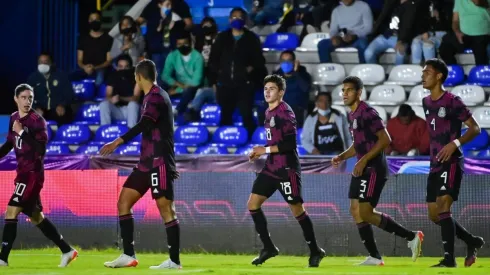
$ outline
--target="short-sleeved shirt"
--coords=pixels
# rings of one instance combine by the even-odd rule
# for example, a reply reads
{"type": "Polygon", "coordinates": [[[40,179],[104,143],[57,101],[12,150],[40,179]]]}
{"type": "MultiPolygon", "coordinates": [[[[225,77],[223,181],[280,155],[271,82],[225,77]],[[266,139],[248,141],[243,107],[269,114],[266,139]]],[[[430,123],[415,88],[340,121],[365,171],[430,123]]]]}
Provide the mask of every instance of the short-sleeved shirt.
{"type": "MultiPolygon", "coordinates": [[[[134,95],[135,80],[134,75],[134,69],[129,69],[127,70],[117,71],[112,73],[109,77],[107,81],[107,86],[113,87],[113,91],[112,95],[118,95],[122,97],[130,97],[134,95]]],[[[119,106],[128,104],[129,102],[119,101],[117,105],[119,106]]]]}
{"type": "MultiPolygon", "coordinates": [[[[458,13],[460,25],[460,29],[464,34],[473,36],[486,35],[490,35],[490,10],[476,5],[470,0],[458,0],[454,2],[454,7],[453,11],[458,13]]],[[[486,0],[489,4],[490,4],[490,0],[486,0]]]]}
{"type": "Polygon", "coordinates": [[[153,168],[163,165],[166,166],[167,172],[176,171],[174,147],[174,125],[172,107],[170,99],[167,93],[161,88],[155,85],[151,89],[149,93],[144,97],[141,109],[141,118],[146,117],[155,122],[154,128],[148,130],[144,130],[142,134],[141,154],[138,168],[141,171],[146,172],[153,168]]]}
{"type": "MultiPolygon", "coordinates": [[[[357,154],[357,159],[359,160],[371,150],[377,142],[378,138],[376,134],[380,131],[385,129],[383,122],[376,110],[364,102],[362,100],[355,111],[349,113],[350,130],[353,138],[354,147],[357,154]]],[[[366,167],[373,167],[379,173],[387,173],[387,166],[384,151],[381,152],[381,153],[369,161],[366,167]]]]}
{"type": "Polygon", "coordinates": [[[41,152],[37,150],[35,144],[30,143],[23,138],[25,135],[29,135],[37,142],[41,143],[45,146],[47,142],[47,130],[46,121],[39,114],[32,110],[27,115],[21,118],[18,112],[13,113],[10,118],[7,141],[14,145],[13,146],[17,161],[17,172],[19,173],[32,172],[43,173],[44,169],[44,159],[45,151],[41,152]],[[13,122],[17,120],[23,125],[24,132],[20,137],[16,132],[12,131],[13,122]]]}
{"type": "MultiPolygon", "coordinates": [[[[460,97],[454,95],[446,91],[439,99],[433,100],[429,95],[423,99],[423,107],[426,118],[426,123],[428,128],[430,139],[430,145],[431,167],[430,172],[434,173],[438,171],[442,168],[442,163],[439,162],[436,157],[438,153],[443,147],[461,136],[462,123],[468,120],[472,115],[470,111],[462,101],[460,97]]],[[[463,156],[461,148],[458,148],[448,162],[458,162],[462,160],[463,156]]]]}
{"type": "Polygon", "coordinates": [[[106,62],[107,58],[107,53],[109,53],[111,49],[113,41],[113,38],[106,33],[104,33],[99,37],[95,38],[88,34],[81,36],[77,46],[77,50],[83,51],[83,64],[91,64],[97,66],[106,62]]]}
{"type": "MultiPolygon", "coordinates": [[[[267,146],[272,146],[277,145],[282,142],[293,141],[296,145],[296,136],[297,132],[295,115],[290,106],[286,103],[282,101],[278,106],[271,110],[267,109],[265,116],[265,125],[267,146]]],[[[284,178],[288,178],[291,172],[301,172],[300,164],[297,151],[296,149],[289,152],[281,153],[272,153],[267,156],[265,166],[261,172],[270,176],[281,179],[284,178]]]]}

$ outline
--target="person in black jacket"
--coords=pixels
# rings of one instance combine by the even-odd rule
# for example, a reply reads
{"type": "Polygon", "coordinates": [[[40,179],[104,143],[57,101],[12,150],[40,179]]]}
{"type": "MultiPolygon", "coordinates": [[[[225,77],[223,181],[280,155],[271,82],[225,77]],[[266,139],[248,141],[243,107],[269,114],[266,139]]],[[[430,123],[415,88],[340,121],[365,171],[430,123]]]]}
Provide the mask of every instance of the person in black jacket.
{"type": "Polygon", "coordinates": [[[265,62],[259,38],[252,32],[244,28],[247,17],[247,13],[241,8],[234,8],[230,14],[230,22],[231,28],[218,34],[218,35],[212,47],[208,65],[210,73],[210,84],[214,87],[217,92],[216,97],[217,101],[221,108],[221,125],[233,125],[232,116],[235,109],[237,106],[243,118],[243,123],[250,137],[255,129],[256,125],[253,119],[253,107],[254,91],[261,83],[266,73],[265,62]]]}

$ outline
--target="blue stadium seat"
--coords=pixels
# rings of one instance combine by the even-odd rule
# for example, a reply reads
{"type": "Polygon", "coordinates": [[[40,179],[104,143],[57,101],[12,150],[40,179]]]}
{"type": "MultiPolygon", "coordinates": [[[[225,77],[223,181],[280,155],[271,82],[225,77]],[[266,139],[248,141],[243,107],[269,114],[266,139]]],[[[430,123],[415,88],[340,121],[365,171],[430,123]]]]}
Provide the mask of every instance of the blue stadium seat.
{"type": "Polygon", "coordinates": [[[46,154],[49,155],[59,155],[70,154],[70,151],[67,145],[59,144],[48,144],[46,148],[46,154]]]}
{"type": "Polygon", "coordinates": [[[178,145],[174,146],[175,155],[176,154],[178,155],[183,154],[189,154],[189,152],[186,146],[181,145],[178,145]]]}
{"type": "Polygon", "coordinates": [[[97,104],[83,104],[79,109],[75,118],[75,124],[82,125],[96,125],[100,124],[100,112],[99,105],[97,104]]]}
{"type": "Polygon", "coordinates": [[[237,148],[237,150],[235,152],[236,155],[247,155],[247,156],[251,153],[253,148],[256,145],[254,144],[250,144],[237,148]]]}
{"type": "Polygon", "coordinates": [[[203,126],[180,126],[175,130],[174,138],[176,145],[197,146],[201,145],[208,142],[209,138],[209,133],[207,128],[203,126]]]}
{"type": "Polygon", "coordinates": [[[267,141],[266,136],[266,132],[264,127],[258,127],[253,134],[252,137],[251,141],[253,145],[254,144],[265,145],[267,141]]]}
{"type": "MultiPolygon", "coordinates": [[[[481,133],[472,140],[462,146],[464,152],[465,151],[476,151],[486,149],[488,146],[489,141],[489,137],[488,133],[484,130],[482,130],[481,133]]],[[[467,130],[467,128],[463,128],[465,129],[462,129],[462,136],[467,130]]]]}
{"type": "Polygon", "coordinates": [[[248,134],[245,128],[241,127],[233,126],[224,126],[218,128],[213,135],[212,142],[215,143],[226,146],[240,146],[246,144],[248,139],[248,134]]]}
{"type": "Polygon", "coordinates": [[[127,125],[127,121],[125,120],[117,120],[114,122],[118,125],[127,125]]]}
{"type": "Polygon", "coordinates": [[[107,85],[105,84],[101,84],[97,90],[97,95],[96,93],[95,101],[102,101],[106,99],[106,89],[107,85]]]}
{"type": "Polygon", "coordinates": [[[448,68],[448,74],[447,78],[444,83],[444,86],[452,87],[460,84],[463,83],[465,75],[464,72],[463,68],[459,65],[449,65],[448,68]]]}
{"type": "Polygon", "coordinates": [[[94,155],[98,154],[99,151],[102,146],[98,145],[85,145],[81,146],[76,150],[76,154],[89,155],[94,155]]]}
{"type": "MultiPolygon", "coordinates": [[[[243,118],[238,110],[237,108],[233,114],[232,121],[233,119],[233,125],[236,126],[243,126],[243,118]]],[[[259,112],[255,111],[253,113],[253,118],[255,123],[258,124],[258,113],[259,112]]]]}
{"type": "Polygon", "coordinates": [[[47,120],[46,123],[48,127],[54,126],[58,126],[57,125],[56,121],[51,120],[47,120]]]}
{"type": "Polygon", "coordinates": [[[485,65],[487,66],[476,66],[472,68],[468,76],[468,79],[467,84],[474,85],[476,85],[484,87],[490,87],[490,65],[485,65]]]}
{"type": "Polygon", "coordinates": [[[50,128],[52,127],[47,127],[47,133],[48,141],[50,141],[52,137],[53,133],[52,129],[50,128]]]}
{"type": "Polygon", "coordinates": [[[224,154],[228,154],[228,150],[224,147],[217,146],[211,145],[207,145],[199,147],[198,147],[194,153],[196,154],[205,155],[209,155],[216,154],[220,155],[224,154]]]}
{"type": "Polygon", "coordinates": [[[75,95],[76,99],[80,101],[88,101],[93,99],[95,94],[95,80],[87,79],[85,80],[80,81],[76,82],[73,82],[72,85],[75,95]]]}
{"type": "Polygon", "coordinates": [[[220,121],[221,111],[220,106],[215,104],[205,104],[201,109],[200,114],[201,118],[200,122],[194,123],[191,125],[196,125],[211,126],[215,126],[219,125],[220,121]]]}
{"type": "Polygon", "coordinates": [[[298,153],[300,156],[309,155],[309,154],[306,149],[305,150],[302,146],[298,146],[297,149],[298,153]]]}
{"type": "Polygon", "coordinates": [[[303,129],[302,128],[298,128],[300,129],[297,129],[297,138],[296,136],[297,140],[297,144],[300,145],[301,145],[301,141],[302,133],[303,129]]]}
{"type": "Polygon", "coordinates": [[[84,125],[63,125],[57,130],[55,138],[52,144],[57,144],[55,145],[64,144],[72,145],[85,144],[89,140],[91,136],[91,132],[88,126],[84,125]]]}
{"type": "Polygon", "coordinates": [[[263,45],[264,50],[282,51],[287,50],[295,50],[299,45],[299,38],[296,34],[292,33],[272,33],[266,37],[266,39],[263,45]]]}
{"type": "Polygon", "coordinates": [[[141,153],[140,149],[140,145],[132,144],[126,144],[122,145],[116,149],[115,154],[130,156],[139,156],[141,153]]]}
{"type": "Polygon", "coordinates": [[[95,138],[94,141],[103,143],[104,144],[112,141],[125,133],[129,130],[127,126],[121,125],[103,125],[98,128],[95,134],[95,138]]]}
{"type": "Polygon", "coordinates": [[[478,157],[485,158],[489,158],[490,156],[490,149],[485,149],[487,150],[480,151],[477,156],[478,157]]]}

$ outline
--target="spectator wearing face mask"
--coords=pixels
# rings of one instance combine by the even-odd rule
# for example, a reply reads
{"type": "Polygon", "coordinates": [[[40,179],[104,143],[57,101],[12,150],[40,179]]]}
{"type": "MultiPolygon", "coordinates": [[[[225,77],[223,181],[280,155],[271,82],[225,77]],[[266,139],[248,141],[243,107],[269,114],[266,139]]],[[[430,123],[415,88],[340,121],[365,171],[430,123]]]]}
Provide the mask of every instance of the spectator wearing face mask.
{"type": "Polygon", "coordinates": [[[73,118],[71,104],[74,97],[72,86],[69,80],[68,75],[56,69],[53,63],[52,58],[49,53],[42,53],[38,59],[38,70],[29,76],[27,83],[34,88],[35,96],[35,100],[33,104],[34,109],[47,120],[54,120],[59,125],[71,123],[73,118]]]}
{"type": "Polygon", "coordinates": [[[332,98],[330,93],[322,92],[316,96],[316,110],[317,111],[308,116],[303,127],[303,131],[301,139],[302,146],[311,154],[318,155],[336,155],[349,148],[352,143],[352,138],[349,129],[349,125],[346,117],[336,110],[331,108],[332,98]]]}
{"type": "Polygon", "coordinates": [[[140,95],[140,91],[136,88],[136,84],[134,76],[134,71],[131,57],[127,55],[121,55],[118,59],[116,72],[112,73],[108,80],[106,90],[106,100],[100,103],[100,107],[101,125],[105,125],[113,123],[113,120],[122,120],[127,121],[127,125],[131,128],[137,124],[139,117],[139,106],[138,102],[140,95]]]}
{"type": "Polygon", "coordinates": [[[135,22],[133,18],[129,16],[123,16],[119,23],[119,34],[114,38],[110,54],[112,58],[117,59],[121,55],[129,55],[131,58],[134,65],[144,56],[145,46],[145,42],[143,37],[139,32],[135,22]]]}

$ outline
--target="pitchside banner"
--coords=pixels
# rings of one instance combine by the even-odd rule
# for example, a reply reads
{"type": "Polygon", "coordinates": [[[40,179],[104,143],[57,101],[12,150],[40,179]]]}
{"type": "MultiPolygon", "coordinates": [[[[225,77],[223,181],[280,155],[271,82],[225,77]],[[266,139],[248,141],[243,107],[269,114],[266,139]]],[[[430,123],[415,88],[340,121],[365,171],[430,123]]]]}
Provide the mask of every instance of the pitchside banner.
{"type": "MultiPolygon", "coordinates": [[[[248,253],[257,252],[261,245],[246,207],[249,194],[256,175],[252,172],[194,172],[186,171],[175,183],[176,207],[181,226],[182,247],[184,251],[194,251],[248,253]]],[[[42,197],[45,213],[57,226],[69,242],[87,248],[104,248],[120,246],[116,201],[122,185],[131,170],[111,170],[85,170],[47,171],[42,197]]],[[[350,176],[345,174],[304,173],[302,181],[306,209],[313,220],[320,245],[330,254],[341,255],[366,255],[365,249],[359,238],[357,228],[349,213],[349,202],[347,198],[350,176]]],[[[424,230],[425,236],[423,255],[428,256],[439,256],[443,254],[439,227],[431,223],[427,218],[425,201],[426,175],[398,175],[390,177],[377,210],[387,213],[401,223],[414,230],[424,230]]],[[[460,199],[454,206],[453,215],[464,227],[490,241],[490,175],[466,175],[462,185],[460,199]]],[[[306,254],[308,250],[298,224],[279,194],[275,194],[263,207],[272,237],[281,251],[286,254],[306,254]]],[[[154,202],[149,193],[133,208],[136,224],[136,246],[138,250],[167,251],[165,230],[154,202]]],[[[40,247],[50,244],[25,216],[21,215],[16,248],[40,247]]],[[[380,250],[383,254],[408,256],[410,252],[406,245],[406,241],[376,229],[375,233],[380,250]]],[[[14,188],[15,171],[0,172],[0,212],[3,213],[14,188]]],[[[456,242],[458,255],[464,255],[465,249],[462,241],[456,242]]],[[[490,250],[486,247],[480,251],[480,256],[490,256],[490,250]]]]}

